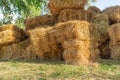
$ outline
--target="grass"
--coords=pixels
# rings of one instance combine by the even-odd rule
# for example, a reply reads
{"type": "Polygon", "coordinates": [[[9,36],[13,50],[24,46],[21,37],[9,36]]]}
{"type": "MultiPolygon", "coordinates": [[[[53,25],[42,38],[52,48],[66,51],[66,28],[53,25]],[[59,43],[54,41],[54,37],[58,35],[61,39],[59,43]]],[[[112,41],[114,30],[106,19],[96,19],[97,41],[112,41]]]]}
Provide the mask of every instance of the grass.
{"type": "Polygon", "coordinates": [[[120,62],[116,61],[108,60],[101,60],[98,66],[81,66],[67,65],[62,62],[58,61],[11,61],[6,61],[0,60],[0,80],[120,80],[120,62]]]}

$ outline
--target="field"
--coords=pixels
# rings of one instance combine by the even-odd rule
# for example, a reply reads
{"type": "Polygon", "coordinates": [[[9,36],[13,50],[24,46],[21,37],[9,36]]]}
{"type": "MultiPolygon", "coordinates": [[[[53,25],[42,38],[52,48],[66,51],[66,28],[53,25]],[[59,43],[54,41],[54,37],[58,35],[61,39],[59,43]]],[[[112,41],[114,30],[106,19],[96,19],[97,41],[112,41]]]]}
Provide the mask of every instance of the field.
{"type": "Polygon", "coordinates": [[[0,60],[0,80],[120,80],[120,62],[109,60],[102,60],[99,62],[101,63],[96,66],[81,66],[69,65],[62,63],[64,62],[56,61],[19,61],[21,60],[13,61],[6,61],[0,60]]]}

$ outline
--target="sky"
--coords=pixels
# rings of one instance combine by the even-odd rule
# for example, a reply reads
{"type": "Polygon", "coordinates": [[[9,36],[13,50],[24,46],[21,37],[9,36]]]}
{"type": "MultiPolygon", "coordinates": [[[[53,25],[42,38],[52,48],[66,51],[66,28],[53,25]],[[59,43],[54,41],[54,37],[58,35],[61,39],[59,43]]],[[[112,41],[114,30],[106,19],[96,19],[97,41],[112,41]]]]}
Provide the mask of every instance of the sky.
{"type": "Polygon", "coordinates": [[[102,10],[108,7],[118,5],[120,6],[120,0],[97,0],[97,2],[91,4],[94,5],[101,9],[102,10]]]}
{"type": "MultiPolygon", "coordinates": [[[[96,6],[102,10],[106,8],[111,6],[120,5],[120,0],[97,0],[97,2],[91,4],[95,6],[96,6]]],[[[0,18],[1,20],[3,16],[0,11],[0,18]]]]}

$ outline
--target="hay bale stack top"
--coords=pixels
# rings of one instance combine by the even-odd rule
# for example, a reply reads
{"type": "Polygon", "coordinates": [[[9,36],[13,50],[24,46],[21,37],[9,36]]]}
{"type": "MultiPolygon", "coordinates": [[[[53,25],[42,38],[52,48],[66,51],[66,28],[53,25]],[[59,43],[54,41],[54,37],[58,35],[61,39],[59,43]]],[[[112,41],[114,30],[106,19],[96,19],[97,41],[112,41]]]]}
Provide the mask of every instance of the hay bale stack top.
{"type": "Polygon", "coordinates": [[[41,16],[37,16],[33,18],[29,18],[24,21],[25,27],[26,25],[26,30],[35,29],[33,28],[40,27],[44,27],[50,25],[48,26],[53,26],[57,21],[57,16],[55,15],[45,15],[41,16]]]}
{"type": "Polygon", "coordinates": [[[19,42],[25,39],[25,36],[23,30],[16,27],[18,26],[14,25],[4,25],[6,26],[1,26],[0,29],[0,45],[9,45],[10,44],[19,42]]]}
{"type": "Polygon", "coordinates": [[[87,0],[49,0],[49,8],[52,14],[59,14],[60,11],[64,9],[75,9],[76,8],[83,9],[85,4],[87,3],[87,0]]]}
{"type": "Polygon", "coordinates": [[[104,10],[104,11],[102,12],[107,13],[108,17],[109,17],[110,25],[115,23],[119,23],[120,21],[120,6],[113,6],[115,7],[110,7],[104,10]]]}

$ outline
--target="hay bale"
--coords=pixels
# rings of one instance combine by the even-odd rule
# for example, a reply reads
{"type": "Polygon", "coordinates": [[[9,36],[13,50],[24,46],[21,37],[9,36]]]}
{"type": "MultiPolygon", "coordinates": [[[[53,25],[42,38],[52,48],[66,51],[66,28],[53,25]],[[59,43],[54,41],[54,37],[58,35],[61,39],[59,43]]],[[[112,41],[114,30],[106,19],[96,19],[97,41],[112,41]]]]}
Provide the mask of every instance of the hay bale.
{"type": "Polygon", "coordinates": [[[115,45],[110,47],[111,51],[111,58],[114,60],[120,60],[120,45],[118,44],[119,45],[115,45]]]}
{"type": "Polygon", "coordinates": [[[106,13],[108,15],[110,23],[110,25],[115,23],[119,23],[120,21],[120,6],[111,6],[113,7],[109,7],[104,10],[103,13],[106,13]]]}
{"type": "Polygon", "coordinates": [[[55,15],[45,15],[41,16],[37,16],[33,18],[26,19],[24,22],[25,26],[26,26],[26,30],[35,29],[33,28],[40,27],[47,27],[49,25],[50,26],[54,25],[57,21],[57,16],[55,15]]]}
{"type": "Polygon", "coordinates": [[[26,40],[15,44],[13,44],[1,47],[0,52],[0,58],[5,60],[14,59],[12,60],[21,59],[30,59],[31,60],[36,58],[36,55],[34,54],[33,47],[32,47],[29,39],[26,40]]]}
{"type": "Polygon", "coordinates": [[[35,49],[36,55],[38,55],[39,58],[42,59],[54,60],[55,59],[61,59],[62,55],[61,49],[57,44],[56,40],[54,38],[50,37],[50,34],[48,34],[48,31],[52,29],[50,28],[46,28],[48,29],[42,28],[37,28],[33,30],[32,30],[29,32],[30,34],[31,41],[35,49]]]}
{"type": "Polygon", "coordinates": [[[89,18],[86,11],[83,9],[82,10],[78,9],[65,9],[61,11],[59,17],[58,18],[58,22],[64,22],[72,20],[80,20],[87,21],[89,18]]]}
{"type": "Polygon", "coordinates": [[[109,27],[109,23],[108,16],[105,14],[101,14],[94,16],[91,20],[91,22],[95,24],[100,35],[100,38],[102,42],[103,42],[109,38],[107,30],[109,27]]]}
{"type": "Polygon", "coordinates": [[[95,25],[91,23],[85,21],[81,21],[75,20],[74,21],[70,21],[62,23],[57,24],[54,28],[53,30],[49,31],[49,34],[52,34],[50,36],[56,39],[56,41],[62,44],[65,42],[63,41],[77,39],[79,40],[83,40],[84,41],[85,40],[96,41],[100,40],[100,37],[95,25]]]}
{"type": "Polygon", "coordinates": [[[100,14],[98,15],[97,15],[93,17],[92,16],[91,22],[95,24],[100,35],[100,42],[99,46],[100,52],[100,57],[104,59],[106,59],[110,58],[110,54],[109,43],[109,36],[107,30],[109,27],[109,22],[107,14],[100,14]]]}
{"type": "Polygon", "coordinates": [[[108,31],[110,39],[111,40],[110,43],[111,47],[113,45],[115,45],[119,44],[120,40],[120,34],[119,36],[120,32],[120,23],[116,23],[118,24],[111,25],[109,29],[108,27],[108,31]]]}
{"type": "Polygon", "coordinates": [[[87,4],[87,0],[49,0],[49,5],[48,6],[52,14],[59,14],[61,10],[66,9],[77,9],[75,8],[79,9],[83,9],[85,4],[87,4]]]}
{"type": "Polygon", "coordinates": [[[89,63],[98,61],[99,54],[98,56],[99,52],[99,50],[97,48],[96,49],[94,45],[92,48],[92,44],[90,44],[86,43],[86,41],[72,40],[70,41],[65,41],[63,45],[64,49],[65,49],[63,53],[63,58],[67,64],[73,64],[77,65],[84,64],[89,64],[89,63]],[[79,44],[82,43],[84,44],[79,44]]]}
{"type": "Polygon", "coordinates": [[[19,42],[25,39],[25,35],[23,30],[16,27],[16,25],[4,25],[6,26],[1,26],[0,29],[0,46],[5,45],[7,45],[19,42]]]}
{"type": "Polygon", "coordinates": [[[94,6],[89,6],[87,10],[87,13],[89,17],[88,21],[89,20],[90,20],[95,16],[99,15],[101,12],[101,11],[98,7],[94,6]]]}

